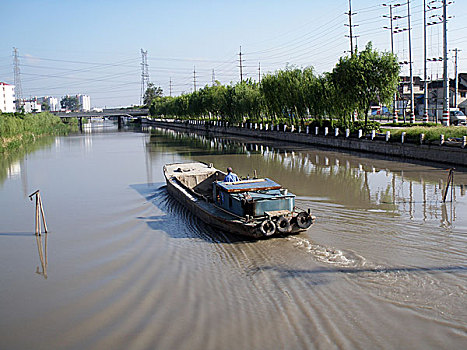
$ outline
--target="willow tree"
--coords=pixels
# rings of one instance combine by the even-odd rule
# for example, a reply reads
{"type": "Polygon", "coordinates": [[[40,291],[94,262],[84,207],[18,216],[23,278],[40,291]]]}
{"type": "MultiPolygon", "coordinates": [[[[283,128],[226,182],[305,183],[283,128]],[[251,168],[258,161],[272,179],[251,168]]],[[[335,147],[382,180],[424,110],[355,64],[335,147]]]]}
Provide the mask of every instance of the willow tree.
{"type": "Polygon", "coordinates": [[[399,77],[400,68],[396,56],[390,53],[386,52],[381,53],[373,49],[370,41],[366,46],[365,50],[356,53],[350,56],[342,57],[336,65],[331,74],[331,79],[340,103],[345,105],[347,110],[354,110],[365,116],[365,126],[367,123],[368,115],[372,102],[377,102],[383,104],[389,104],[397,88],[399,77]]]}
{"type": "Polygon", "coordinates": [[[267,74],[263,76],[261,82],[260,87],[260,91],[263,98],[267,113],[271,119],[274,119],[282,116],[283,108],[283,96],[281,92],[279,87],[277,73],[275,74],[267,74]]]}

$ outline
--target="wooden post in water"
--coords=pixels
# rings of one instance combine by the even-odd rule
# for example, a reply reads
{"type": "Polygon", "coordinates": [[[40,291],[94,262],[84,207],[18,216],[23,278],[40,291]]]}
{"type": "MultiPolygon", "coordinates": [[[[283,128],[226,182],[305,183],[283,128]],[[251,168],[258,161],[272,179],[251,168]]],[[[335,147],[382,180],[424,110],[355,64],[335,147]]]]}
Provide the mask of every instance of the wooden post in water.
{"type": "Polygon", "coordinates": [[[451,187],[451,203],[453,199],[453,187],[454,183],[453,182],[454,172],[455,168],[451,168],[450,170],[449,168],[449,173],[445,189],[443,197],[443,202],[447,201],[446,200],[447,195],[449,187],[450,185],[451,187]]]}
{"type": "Polygon", "coordinates": [[[38,190],[28,196],[32,202],[33,198],[31,197],[35,196],[36,200],[35,221],[35,234],[37,235],[41,235],[41,225],[40,220],[42,216],[42,221],[44,228],[44,232],[47,233],[48,231],[46,223],[44,211],[40,194],[40,190],[38,190]]]}

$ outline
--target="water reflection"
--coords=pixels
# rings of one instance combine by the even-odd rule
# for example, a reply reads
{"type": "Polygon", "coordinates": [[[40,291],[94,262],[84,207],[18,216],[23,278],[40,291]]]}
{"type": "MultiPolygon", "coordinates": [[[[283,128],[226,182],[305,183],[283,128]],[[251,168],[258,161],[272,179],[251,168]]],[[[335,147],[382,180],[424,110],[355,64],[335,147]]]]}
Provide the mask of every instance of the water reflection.
{"type": "Polygon", "coordinates": [[[24,195],[28,194],[27,185],[27,163],[24,159],[27,154],[47,147],[51,148],[56,137],[40,137],[32,144],[27,144],[18,149],[11,151],[7,151],[3,153],[0,153],[0,186],[2,186],[6,179],[13,179],[21,177],[21,180],[26,188],[24,191],[24,195]]]}
{"type": "Polygon", "coordinates": [[[38,251],[40,261],[41,265],[36,267],[36,272],[37,274],[43,276],[46,280],[47,278],[47,267],[48,263],[47,254],[47,239],[48,235],[49,234],[45,233],[42,235],[36,235],[36,240],[38,251]],[[44,246],[42,243],[42,239],[44,239],[44,246]]]}
{"type": "Polygon", "coordinates": [[[259,175],[272,177],[296,194],[298,203],[306,206],[309,201],[320,202],[337,203],[346,207],[382,213],[388,215],[406,215],[412,220],[438,220],[442,227],[449,228],[456,220],[456,209],[459,202],[465,203],[465,187],[467,176],[465,172],[456,172],[453,190],[453,203],[441,204],[448,173],[446,169],[381,159],[365,158],[338,152],[305,147],[244,138],[185,132],[156,128],[151,133],[147,146],[147,163],[163,152],[174,152],[182,156],[197,160],[214,163],[215,167],[222,168],[232,165],[238,174],[244,177],[253,174],[253,170],[258,170],[259,175]],[[246,157],[235,157],[235,155],[246,155],[246,157]]]}

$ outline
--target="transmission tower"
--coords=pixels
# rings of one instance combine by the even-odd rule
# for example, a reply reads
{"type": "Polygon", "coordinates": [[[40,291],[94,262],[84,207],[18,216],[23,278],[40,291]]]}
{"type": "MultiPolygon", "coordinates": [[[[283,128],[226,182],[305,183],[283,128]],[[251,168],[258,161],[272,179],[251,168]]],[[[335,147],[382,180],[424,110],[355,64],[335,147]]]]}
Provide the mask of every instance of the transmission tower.
{"type": "Polygon", "coordinates": [[[141,84],[140,105],[143,105],[144,95],[149,84],[149,76],[147,58],[147,49],[145,52],[142,48],[141,51],[142,60],[141,65],[141,84]]]}
{"type": "Polygon", "coordinates": [[[261,66],[259,61],[258,70],[258,82],[261,83],[261,66]]]}
{"type": "Polygon", "coordinates": [[[18,55],[18,50],[17,48],[13,48],[13,52],[14,60],[13,59],[14,66],[14,76],[15,94],[15,98],[16,110],[20,112],[22,105],[22,89],[20,75],[20,71],[18,55]]]}
{"type": "Polygon", "coordinates": [[[193,74],[193,78],[194,92],[198,91],[197,90],[196,85],[196,70],[194,65],[193,74]]]}
{"type": "Polygon", "coordinates": [[[240,79],[242,83],[243,81],[243,71],[242,56],[241,47],[240,45],[239,60],[240,75],[240,79]]]}

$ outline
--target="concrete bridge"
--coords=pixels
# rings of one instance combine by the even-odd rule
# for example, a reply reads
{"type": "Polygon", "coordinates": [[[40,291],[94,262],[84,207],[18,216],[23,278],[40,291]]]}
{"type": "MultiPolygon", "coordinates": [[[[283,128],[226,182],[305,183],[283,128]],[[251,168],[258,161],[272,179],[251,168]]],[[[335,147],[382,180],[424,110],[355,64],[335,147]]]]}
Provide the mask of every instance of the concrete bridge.
{"type": "Polygon", "coordinates": [[[140,119],[149,115],[149,109],[136,109],[105,109],[100,112],[95,111],[83,112],[68,112],[70,113],[62,112],[50,112],[62,118],[77,118],[79,123],[80,131],[82,128],[82,118],[97,118],[112,117],[116,117],[118,121],[118,128],[121,129],[123,122],[123,118],[133,118],[140,119]]]}

